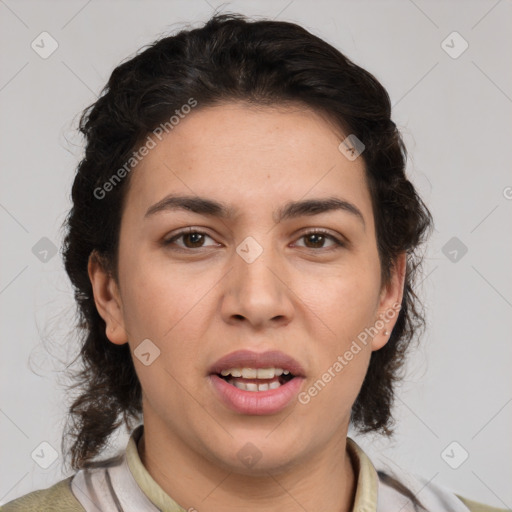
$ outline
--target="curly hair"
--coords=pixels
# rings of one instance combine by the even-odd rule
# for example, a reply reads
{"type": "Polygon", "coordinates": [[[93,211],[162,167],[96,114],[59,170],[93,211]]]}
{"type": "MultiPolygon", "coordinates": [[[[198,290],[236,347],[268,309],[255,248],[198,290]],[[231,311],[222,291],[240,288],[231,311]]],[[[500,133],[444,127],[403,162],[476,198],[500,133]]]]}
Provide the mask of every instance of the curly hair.
{"type": "Polygon", "coordinates": [[[412,287],[422,261],[418,249],[433,224],[431,214],[405,175],[406,150],[399,131],[391,118],[391,103],[387,92],[374,76],[354,63],[332,46],[294,23],[265,20],[252,21],[239,14],[215,14],[204,26],[164,37],[143,48],[113,71],[99,98],[82,113],[79,128],[86,141],[85,155],[78,165],[72,189],[72,207],[64,224],[66,231],[63,247],[65,269],[72,283],[77,304],[81,368],[73,376],[74,383],[70,388],[78,387],[80,392],[69,407],[68,424],[62,440],[71,439],[71,467],[79,469],[89,466],[119,426],[140,420],[142,412],[142,392],[128,344],[119,346],[110,342],[105,333],[106,324],[97,311],[88,272],[88,258],[94,253],[116,281],[120,223],[131,173],[99,198],[98,190],[130,159],[143,139],[192,97],[197,101],[197,109],[232,101],[243,101],[256,106],[304,105],[332,120],[345,134],[353,134],[364,143],[363,161],[375,219],[377,243],[383,282],[388,282],[395,259],[402,253],[408,253],[403,299],[396,324],[386,346],[372,353],[366,376],[352,409],[351,422],[362,433],[374,431],[389,436],[393,434],[391,409],[394,401],[394,385],[400,378],[406,352],[417,331],[426,326],[420,302],[412,287]]]}

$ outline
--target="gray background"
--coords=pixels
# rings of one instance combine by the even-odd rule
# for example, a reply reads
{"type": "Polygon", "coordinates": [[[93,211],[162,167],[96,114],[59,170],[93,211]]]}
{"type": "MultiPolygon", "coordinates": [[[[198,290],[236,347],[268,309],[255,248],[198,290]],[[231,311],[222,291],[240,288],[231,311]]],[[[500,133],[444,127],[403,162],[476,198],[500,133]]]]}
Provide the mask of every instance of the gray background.
{"type": "MultiPolygon", "coordinates": [[[[397,429],[393,442],[373,436],[354,436],[378,466],[406,470],[471,498],[499,507],[512,507],[512,386],[511,382],[512,244],[512,176],[510,171],[512,131],[511,1],[313,1],[296,0],[218,3],[213,0],[163,1],[30,1],[0,0],[1,77],[0,82],[0,219],[2,239],[0,274],[0,309],[2,330],[0,418],[1,438],[0,504],[31,491],[46,487],[69,475],[61,472],[60,440],[66,412],[63,391],[63,367],[75,353],[73,296],[59,256],[43,250],[61,243],[60,226],[70,205],[69,198],[74,169],[82,153],[81,140],[74,130],[81,110],[94,101],[115,66],[145,44],[190,22],[196,25],[207,20],[215,8],[296,22],[325,39],[375,75],[389,91],[394,107],[392,116],[403,132],[410,155],[408,172],[433,214],[437,226],[427,249],[420,293],[427,306],[428,330],[409,362],[407,376],[398,393],[396,409],[397,429]],[[55,52],[44,60],[30,45],[45,30],[59,44],[55,52]],[[52,449],[45,442],[55,449],[57,459],[46,470],[38,464],[52,461],[52,449]],[[462,54],[463,42],[454,30],[470,45],[462,54]],[[462,461],[463,449],[470,457],[453,470],[462,461]]],[[[112,450],[125,445],[128,433],[121,431],[112,450]]]]}

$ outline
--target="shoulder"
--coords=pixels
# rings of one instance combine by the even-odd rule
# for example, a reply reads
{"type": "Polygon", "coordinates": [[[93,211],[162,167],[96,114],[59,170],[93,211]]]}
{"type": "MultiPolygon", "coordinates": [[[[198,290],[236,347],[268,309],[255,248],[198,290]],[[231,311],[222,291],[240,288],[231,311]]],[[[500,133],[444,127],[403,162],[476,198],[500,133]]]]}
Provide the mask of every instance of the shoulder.
{"type": "Polygon", "coordinates": [[[83,512],[85,510],[72,493],[71,487],[72,476],[58,482],[49,488],[31,492],[11,501],[0,507],[0,512],[54,512],[58,511],[75,512],[83,512]]]}
{"type": "Polygon", "coordinates": [[[429,511],[462,512],[512,512],[511,509],[497,508],[477,502],[465,497],[442,485],[435,483],[420,476],[402,473],[398,474],[390,474],[392,472],[378,471],[379,481],[378,510],[389,510],[397,507],[404,512],[423,510],[429,511]]]}
{"type": "Polygon", "coordinates": [[[457,498],[461,500],[471,512],[510,512],[511,509],[496,508],[483,504],[474,501],[456,494],[457,498]]]}

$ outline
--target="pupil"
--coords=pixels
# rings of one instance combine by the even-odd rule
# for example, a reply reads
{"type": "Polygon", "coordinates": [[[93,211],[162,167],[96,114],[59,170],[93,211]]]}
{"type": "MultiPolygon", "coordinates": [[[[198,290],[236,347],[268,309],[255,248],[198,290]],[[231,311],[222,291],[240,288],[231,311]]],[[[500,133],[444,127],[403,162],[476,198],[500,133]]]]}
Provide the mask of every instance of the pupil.
{"type": "Polygon", "coordinates": [[[192,240],[191,244],[195,244],[199,242],[200,242],[203,235],[199,233],[190,233],[185,236],[193,239],[194,237],[198,237],[199,239],[192,240]]]}
{"type": "Polygon", "coordinates": [[[312,234],[307,237],[311,240],[312,239],[313,239],[313,243],[314,245],[319,244],[321,245],[323,240],[323,235],[319,234],[312,234]],[[316,238],[316,243],[315,241],[316,238]]]}

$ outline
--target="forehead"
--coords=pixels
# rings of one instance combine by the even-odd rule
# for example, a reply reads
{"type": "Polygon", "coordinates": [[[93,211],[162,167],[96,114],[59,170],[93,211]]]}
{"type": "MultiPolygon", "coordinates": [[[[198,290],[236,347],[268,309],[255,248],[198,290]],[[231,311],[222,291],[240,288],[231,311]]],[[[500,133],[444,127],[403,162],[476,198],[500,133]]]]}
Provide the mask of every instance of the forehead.
{"type": "MultiPolygon", "coordinates": [[[[304,156],[328,149],[330,154],[337,149],[339,142],[344,136],[339,128],[318,112],[300,104],[268,106],[254,105],[241,102],[220,104],[199,109],[184,117],[168,136],[181,145],[183,155],[192,160],[196,155],[203,158],[205,151],[215,155],[217,159],[222,159],[223,153],[231,161],[234,156],[243,161],[245,154],[252,159],[257,154],[262,162],[268,163],[272,160],[266,156],[277,157],[287,161],[301,161],[304,156]]],[[[171,143],[166,147],[171,151],[171,143]]]]}
{"type": "Polygon", "coordinates": [[[235,210],[246,208],[263,208],[265,204],[281,203],[306,197],[347,196],[369,215],[370,199],[365,177],[364,162],[361,157],[351,162],[337,148],[345,136],[341,130],[320,114],[300,105],[281,107],[256,107],[241,103],[228,103],[204,108],[197,107],[158,139],[153,136],[156,145],[138,165],[131,179],[129,194],[139,209],[146,208],[172,192],[208,197],[233,204],[235,210]]]}

